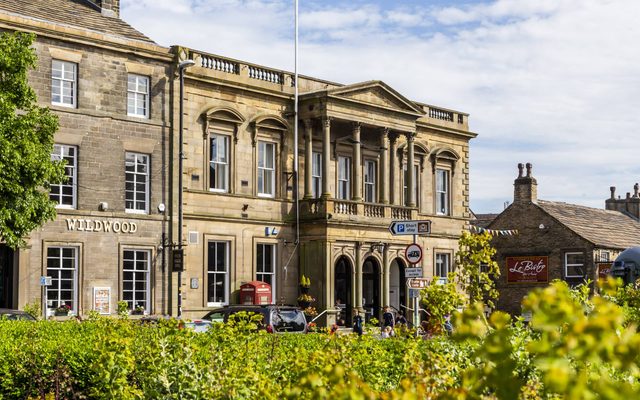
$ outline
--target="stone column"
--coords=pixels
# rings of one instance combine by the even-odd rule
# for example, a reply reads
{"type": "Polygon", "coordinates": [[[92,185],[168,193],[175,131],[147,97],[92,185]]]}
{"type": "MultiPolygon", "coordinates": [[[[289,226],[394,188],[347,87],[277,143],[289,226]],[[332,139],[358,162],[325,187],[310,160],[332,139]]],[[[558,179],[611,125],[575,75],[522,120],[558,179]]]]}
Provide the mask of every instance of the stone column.
{"type": "Polygon", "coordinates": [[[406,133],[408,149],[407,172],[407,189],[408,195],[405,204],[408,207],[415,207],[416,205],[415,192],[414,187],[415,185],[414,164],[415,157],[414,152],[414,146],[415,132],[406,133]]]}
{"type": "Polygon", "coordinates": [[[352,136],[353,146],[353,154],[352,177],[353,177],[352,198],[353,201],[362,201],[362,179],[361,146],[360,140],[361,126],[360,122],[354,122],[352,126],[353,128],[352,136]]]}
{"type": "Polygon", "coordinates": [[[312,143],[312,139],[313,127],[312,120],[306,119],[304,123],[306,135],[305,136],[305,190],[304,199],[310,199],[313,197],[312,182],[312,170],[313,162],[312,143]]]}
{"type": "Polygon", "coordinates": [[[390,204],[394,205],[398,204],[397,177],[398,172],[397,157],[397,135],[392,134],[389,135],[390,151],[389,170],[390,182],[390,204]]]}
{"type": "Polygon", "coordinates": [[[389,129],[385,127],[382,132],[380,144],[380,169],[379,167],[380,174],[379,195],[379,199],[380,203],[384,204],[388,204],[389,200],[389,194],[388,190],[389,176],[388,153],[388,141],[389,129]]]}
{"type": "Polygon", "coordinates": [[[330,179],[329,175],[330,153],[330,144],[331,118],[326,117],[322,120],[323,128],[323,148],[322,171],[322,197],[326,199],[332,197],[329,187],[329,183],[330,179]]]}
{"type": "Polygon", "coordinates": [[[361,254],[361,250],[362,242],[355,242],[355,255],[356,287],[356,301],[355,306],[359,311],[363,311],[363,274],[361,254]]]}
{"type": "Polygon", "coordinates": [[[383,263],[382,267],[383,275],[383,294],[382,298],[383,302],[382,306],[390,305],[389,293],[390,289],[390,276],[389,253],[389,245],[385,243],[383,250],[383,263]]]}

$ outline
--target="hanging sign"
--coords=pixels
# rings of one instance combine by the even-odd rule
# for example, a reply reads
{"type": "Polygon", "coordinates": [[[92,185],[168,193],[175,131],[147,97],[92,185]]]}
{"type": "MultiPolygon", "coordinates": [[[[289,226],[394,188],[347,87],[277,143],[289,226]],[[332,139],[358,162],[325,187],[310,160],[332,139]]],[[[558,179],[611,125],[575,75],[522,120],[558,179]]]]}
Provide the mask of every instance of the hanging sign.
{"type": "Polygon", "coordinates": [[[507,273],[507,283],[548,283],[548,256],[520,256],[518,257],[506,257],[507,273]]]}

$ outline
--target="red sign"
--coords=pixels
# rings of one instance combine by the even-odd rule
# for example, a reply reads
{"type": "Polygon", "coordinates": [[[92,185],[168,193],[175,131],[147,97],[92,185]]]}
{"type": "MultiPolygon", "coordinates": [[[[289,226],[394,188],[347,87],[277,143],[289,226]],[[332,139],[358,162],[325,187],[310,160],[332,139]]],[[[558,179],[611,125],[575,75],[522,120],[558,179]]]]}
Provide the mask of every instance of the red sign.
{"type": "Polygon", "coordinates": [[[507,283],[548,283],[548,256],[521,256],[519,257],[506,257],[507,271],[507,283]]]}
{"type": "Polygon", "coordinates": [[[598,278],[602,278],[606,279],[608,275],[610,275],[611,270],[612,266],[612,262],[600,262],[596,263],[597,266],[598,278]]]}

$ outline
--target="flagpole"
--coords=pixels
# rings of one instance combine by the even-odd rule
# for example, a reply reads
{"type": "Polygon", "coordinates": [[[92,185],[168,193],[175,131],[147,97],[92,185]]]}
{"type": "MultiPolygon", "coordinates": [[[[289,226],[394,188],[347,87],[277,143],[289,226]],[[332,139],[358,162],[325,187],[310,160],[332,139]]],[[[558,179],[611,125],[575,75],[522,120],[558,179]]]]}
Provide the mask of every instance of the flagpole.
{"type": "MultiPolygon", "coordinates": [[[[298,153],[299,149],[298,138],[298,126],[299,122],[298,107],[298,32],[298,0],[295,0],[295,34],[294,57],[294,189],[295,203],[296,225],[296,237],[295,242],[297,247],[299,245],[300,233],[299,199],[299,175],[298,171],[299,161],[298,153]]],[[[307,162],[311,162],[308,159],[307,162]]]]}

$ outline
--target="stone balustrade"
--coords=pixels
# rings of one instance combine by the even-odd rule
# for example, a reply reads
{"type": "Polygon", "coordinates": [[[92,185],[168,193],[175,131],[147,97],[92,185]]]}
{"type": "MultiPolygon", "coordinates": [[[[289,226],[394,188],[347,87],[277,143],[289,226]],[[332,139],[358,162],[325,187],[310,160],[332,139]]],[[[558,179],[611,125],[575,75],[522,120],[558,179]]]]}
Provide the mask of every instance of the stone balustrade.
{"type": "Polygon", "coordinates": [[[290,82],[293,84],[293,75],[284,72],[279,70],[271,69],[238,61],[215,55],[198,52],[191,50],[188,56],[195,61],[197,66],[212,70],[245,77],[252,79],[280,85],[290,82]]]}
{"type": "Polygon", "coordinates": [[[300,213],[303,220],[331,220],[337,222],[341,220],[350,221],[358,220],[369,223],[374,223],[378,222],[382,225],[387,226],[391,220],[409,220],[418,219],[417,209],[395,205],[363,203],[361,202],[331,199],[303,199],[300,203],[300,213]]]}

